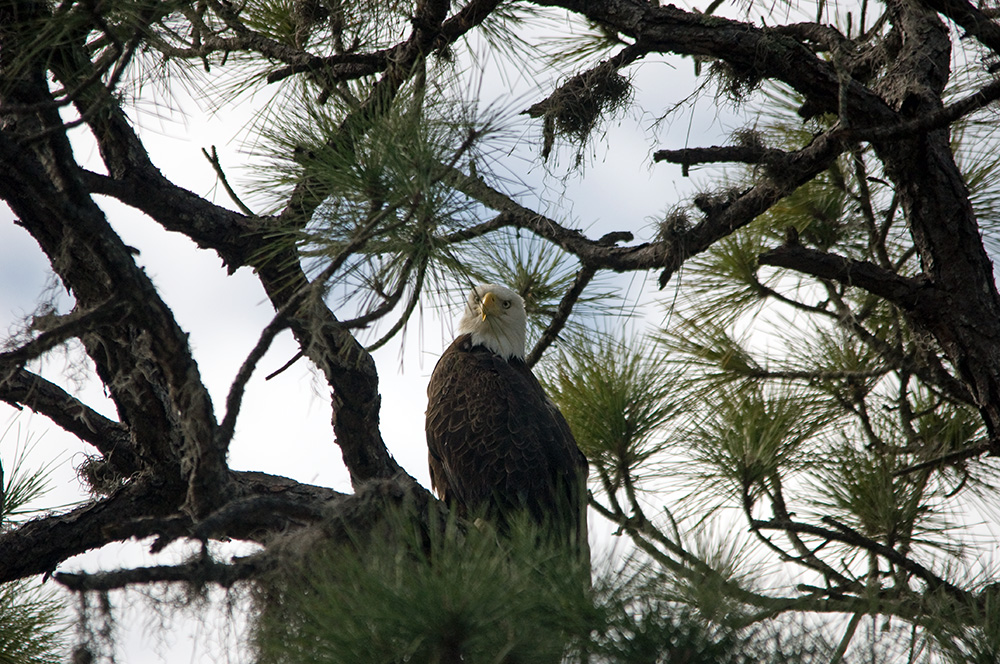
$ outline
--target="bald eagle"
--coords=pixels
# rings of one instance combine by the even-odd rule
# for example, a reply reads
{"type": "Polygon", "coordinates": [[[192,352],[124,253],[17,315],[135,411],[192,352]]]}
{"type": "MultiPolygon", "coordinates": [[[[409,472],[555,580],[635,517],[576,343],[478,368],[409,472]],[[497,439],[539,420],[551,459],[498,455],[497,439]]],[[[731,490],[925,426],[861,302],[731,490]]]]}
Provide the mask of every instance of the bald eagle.
{"type": "Polygon", "coordinates": [[[473,287],[459,324],[459,335],[440,357],[429,382],[426,429],[432,485],[441,498],[463,514],[483,515],[504,532],[511,514],[522,509],[539,525],[582,550],[586,547],[586,491],[587,461],[576,444],[568,424],[525,363],[526,314],[523,299],[510,288],[492,284],[473,287]]]}

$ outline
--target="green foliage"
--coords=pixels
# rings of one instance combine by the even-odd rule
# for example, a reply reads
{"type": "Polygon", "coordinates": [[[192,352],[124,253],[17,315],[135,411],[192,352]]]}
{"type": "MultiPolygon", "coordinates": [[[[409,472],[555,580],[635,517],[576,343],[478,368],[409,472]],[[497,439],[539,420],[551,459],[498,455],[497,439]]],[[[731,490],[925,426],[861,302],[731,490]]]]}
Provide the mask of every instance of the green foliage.
{"type": "Polygon", "coordinates": [[[65,626],[61,624],[60,614],[64,607],[51,591],[43,591],[31,582],[21,581],[0,585],[0,664],[53,664],[64,661],[62,649],[65,645],[63,634],[65,626]]]}
{"type": "Polygon", "coordinates": [[[715,243],[708,250],[697,255],[685,264],[685,299],[700,311],[711,311],[713,324],[719,327],[761,306],[765,297],[774,290],[774,277],[761,276],[756,258],[773,242],[773,237],[764,231],[762,224],[754,224],[715,243]]]}
{"type": "MultiPolygon", "coordinates": [[[[61,615],[65,607],[63,601],[57,597],[51,587],[43,590],[36,582],[24,580],[0,584],[0,664],[53,664],[63,661],[62,649],[65,645],[61,615]]],[[[31,471],[24,469],[28,447],[23,445],[6,470],[0,465],[0,534],[12,527],[13,523],[36,510],[31,505],[46,492],[46,469],[31,471]]]]}
{"type": "MultiPolygon", "coordinates": [[[[344,125],[343,112],[328,105],[307,104],[270,124],[266,151],[274,155],[269,168],[259,171],[264,191],[287,190],[292,184],[303,196],[320,202],[306,225],[298,223],[275,233],[296,245],[315,273],[326,271],[322,279],[338,283],[333,295],[343,303],[349,302],[363,316],[387,301],[394,302],[407,295],[406,319],[422,289],[434,293],[451,284],[459,262],[442,238],[479,223],[481,207],[453,187],[455,164],[472,160],[485,161],[477,150],[481,140],[492,131],[491,120],[466,117],[464,108],[430,104],[422,109],[423,95],[443,97],[440,91],[409,89],[406,95],[413,105],[402,103],[374,112],[367,126],[356,131],[344,125]]],[[[282,242],[275,242],[275,255],[280,255],[282,242]]]]}
{"type": "MultiPolygon", "coordinates": [[[[969,588],[961,573],[978,561],[946,536],[968,512],[970,490],[994,491],[995,478],[962,455],[982,443],[982,417],[933,340],[916,333],[901,311],[851,284],[758,265],[761,254],[785,242],[874,265],[906,278],[919,270],[906,219],[872,149],[862,142],[750,223],[684,263],[684,294],[666,329],[649,341],[586,333],[587,315],[613,307],[615,294],[589,286],[543,369],[547,384],[599,478],[593,501],[647,554],[631,574],[601,570],[590,585],[587,570],[525,525],[501,541],[491,530],[440,523],[419,531],[411,514],[389,516],[391,537],[357,536],[351,544],[327,542],[277,562],[273,575],[259,586],[255,643],[261,662],[545,662],[592,657],[597,661],[720,664],[804,660],[843,661],[862,615],[906,621],[913,647],[956,662],[995,662],[1000,654],[1000,603],[995,585],[979,584],[970,603],[937,596],[899,557],[969,588]],[[764,630],[779,614],[795,612],[826,626],[850,620],[840,648],[775,645],[809,630],[764,630]],[[768,583],[745,574],[751,555],[760,568],[773,560],[795,569],[794,578],[768,583]],[[683,498],[640,492],[666,476],[690,490],[683,498]],[[747,518],[758,550],[733,534],[732,514],[747,518]],[[725,536],[703,537],[713,527],[725,536]]],[[[267,81],[282,86],[256,128],[261,206],[290,223],[273,229],[272,257],[303,258],[320,296],[336,299],[345,329],[370,328],[403,301],[402,313],[374,347],[396,333],[422,301],[460,301],[474,282],[506,283],[524,296],[535,336],[554,318],[581,266],[556,244],[509,229],[483,228],[484,216],[518,206],[491,170],[491,156],[503,151],[499,112],[480,110],[478,91],[457,90],[454,50],[476,48],[477,38],[433,47],[406,72],[393,71],[411,44],[415,3],[402,1],[254,0],[238,3],[128,2],[52,4],[58,20],[38,21],[37,38],[10,57],[26,60],[79,43],[95,61],[91,84],[132,72],[138,82],[147,77],[134,62],[182,62],[189,73],[246,57],[228,85],[243,91],[267,81]],[[355,76],[309,64],[332,56],[367,73],[355,76]],[[234,44],[250,34],[261,52],[226,46],[199,53],[206,40],[234,44]]],[[[615,65],[594,65],[629,39],[597,24],[558,42],[533,39],[545,10],[523,2],[504,2],[476,32],[488,48],[523,60],[525,78],[549,65],[561,82],[526,112],[542,121],[543,159],[559,136],[583,150],[600,126],[632,104],[632,80],[615,65]]],[[[52,661],[56,605],[18,584],[0,591],[0,661],[52,661]]],[[[801,150],[840,119],[827,114],[802,122],[789,91],[765,88],[757,126],[735,133],[732,143],[744,148],[801,150]]],[[[990,126],[953,132],[971,199],[987,238],[996,243],[1000,213],[1000,161],[984,139],[990,126]]],[[[710,217],[756,183],[788,174],[766,159],[728,175],[716,194],[700,194],[661,223],[658,238],[679,240],[695,216],[710,217]]],[[[42,475],[14,473],[3,488],[2,528],[26,514],[42,489],[42,475]]],[[[742,103],[761,85],[762,70],[719,60],[712,67],[724,90],[742,103]]],[[[860,84],[874,72],[843,69],[837,58],[874,60],[899,45],[886,41],[831,60],[831,68],[860,84]]],[[[716,1],[695,22],[711,26],[716,1]]]]}
{"type": "Polygon", "coordinates": [[[912,541],[917,522],[923,522],[922,528],[928,528],[925,518],[933,512],[925,501],[925,481],[914,481],[909,476],[896,474],[902,466],[892,456],[843,445],[835,448],[829,459],[829,467],[821,476],[817,488],[820,495],[826,495],[829,499],[819,504],[827,508],[823,513],[832,514],[850,524],[871,538],[894,546],[902,543],[908,547],[912,541]]]}
{"type": "Polygon", "coordinates": [[[418,532],[405,512],[387,517],[393,524],[390,538],[358,536],[353,546],[324,541],[289,565],[287,559],[257,591],[259,612],[254,633],[256,653],[262,664],[281,663],[450,662],[527,664],[531,662],[599,661],[611,664],[684,661],[693,664],[745,664],[774,661],[773,641],[752,630],[736,630],[705,619],[676,600],[664,579],[646,564],[632,564],[620,569],[604,568],[590,584],[589,569],[558,548],[541,545],[537,529],[526,520],[517,523],[508,537],[501,539],[486,525],[462,530],[454,523],[418,532]]]}
{"type": "Polygon", "coordinates": [[[558,359],[547,364],[545,388],[566,418],[581,449],[595,467],[607,490],[613,491],[658,474],[654,459],[663,451],[666,435],[663,428],[676,413],[677,406],[671,398],[676,378],[666,370],[662,357],[653,353],[651,344],[636,340],[622,341],[608,337],[603,337],[560,354],[558,359]]]}
{"type": "Polygon", "coordinates": [[[736,499],[737,505],[748,509],[759,495],[779,483],[781,477],[804,467],[808,462],[810,449],[821,442],[821,433],[831,418],[828,409],[814,399],[794,391],[770,393],[754,383],[726,390],[713,400],[704,418],[693,425],[687,435],[689,453],[694,462],[692,471],[702,485],[706,482],[717,487],[718,493],[736,499]]]}
{"type": "MultiPolygon", "coordinates": [[[[406,216],[415,221],[448,217],[444,211],[467,208],[454,202],[462,196],[442,182],[449,173],[445,166],[475,155],[470,150],[489,130],[489,122],[460,117],[464,109],[443,104],[420,106],[425,96],[444,97],[442,89],[428,89],[409,87],[398,102],[390,107],[374,109],[367,125],[355,128],[344,125],[346,110],[339,105],[307,104],[284,109],[280,116],[273,114],[265,128],[263,152],[272,156],[269,164],[258,172],[263,185],[286,187],[293,184],[323,199],[330,198],[328,206],[316,213],[305,239],[332,246],[364,223],[397,224],[406,216]]],[[[287,190],[272,193],[276,200],[283,200],[287,190]]]]}
{"type": "Polygon", "coordinates": [[[299,564],[278,571],[269,588],[270,593],[258,620],[257,645],[261,662],[526,662],[557,662],[565,649],[586,637],[594,619],[583,568],[563,551],[540,546],[537,532],[526,526],[514,529],[509,541],[500,542],[491,528],[461,530],[453,523],[429,533],[416,533],[404,524],[396,533],[405,533],[395,541],[377,541],[355,547],[328,544],[308,553],[299,564]]]}
{"type": "Polygon", "coordinates": [[[1000,660],[1000,586],[992,584],[982,589],[979,595],[979,606],[972,611],[972,615],[963,615],[961,620],[955,620],[956,616],[943,615],[932,610],[930,614],[932,627],[936,633],[936,643],[940,646],[944,660],[950,664],[991,664],[1000,660]]]}
{"type": "MultiPolygon", "coordinates": [[[[994,569],[983,570],[978,553],[993,544],[956,536],[978,509],[995,510],[996,472],[989,464],[965,462],[966,454],[985,441],[981,415],[967,393],[955,385],[934,340],[917,332],[900,310],[863,289],[794,271],[758,265],[758,256],[785,243],[866,262],[906,277],[919,270],[915,248],[905,229],[906,218],[869,148],[860,147],[745,226],[685,264],[683,297],[670,299],[669,327],[655,334],[665,374],[672,375],[670,401],[684,419],[663,429],[658,449],[638,470],[671,455],[688,492],[655,508],[638,499],[623,505],[613,489],[595,497],[601,507],[670,573],[662,579],[676,602],[762,626],[782,611],[754,594],[774,581],[747,581],[734,566],[702,549],[691,532],[731,530],[733,517],[746,521],[757,544],[739,551],[758,566],[769,555],[798,567],[795,589],[782,595],[804,612],[818,596],[826,608],[847,597],[858,601],[843,616],[818,623],[841,629],[840,646],[826,650],[826,661],[880,661],[878,653],[905,653],[911,662],[988,662],[997,658],[995,599],[994,569]],[[964,589],[987,585],[964,604],[934,593],[898,560],[904,558],[964,589]]],[[[815,127],[829,126],[831,118],[813,118],[811,128],[787,117],[797,106],[770,96],[754,131],[737,140],[791,151],[809,145],[815,127]]],[[[984,233],[994,232],[996,156],[975,147],[961,158],[972,202],[984,219],[984,233]]],[[[706,214],[727,195],[703,195],[688,209],[675,212],[661,228],[663,235],[700,211],[706,214]]],[[[740,190],[769,177],[766,162],[729,175],[740,190]]],[[[734,546],[738,539],[729,531],[720,539],[734,546]]]]}
{"type": "Polygon", "coordinates": [[[707,624],[682,605],[671,602],[662,596],[663,580],[638,578],[629,580],[615,574],[609,580],[615,585],[607,588],[604,610],[608,625],[593,653],[601,661],[628,663],[637,662],[687,662],[691,664],[733,664],[763,661],[747,652],[747,642],[736,635],[716,625],[707,624]]]}
{"type": "Polygon", "coordinates": [[[712,392],[731,382],[763,377],[764,369],[747,347],[747,342],[731,333],[727,326],[712,319],[698,320],[677,316],[671,328],[662,331],[656,338],[673,365],[683,370],[678,372],[685,384],[685,388],[690,395],[712,392]]]}
{"type": "MultiPolygon", "coordinates": [[[[26,469],[28,455],[32,448],[31,440],[27,440],[22,444],[17,445],[13,458],[7,460],[6,464],[0,466],[0,532],[10,529],[12,522],[17,522],[38,511],[33,505],[48,491],[47,476],[52,462],[34,471],[26,469]]],[[[0,436],[0,441],[13,433],[16,420],[12,420],[9,426],[0,436]]]]}

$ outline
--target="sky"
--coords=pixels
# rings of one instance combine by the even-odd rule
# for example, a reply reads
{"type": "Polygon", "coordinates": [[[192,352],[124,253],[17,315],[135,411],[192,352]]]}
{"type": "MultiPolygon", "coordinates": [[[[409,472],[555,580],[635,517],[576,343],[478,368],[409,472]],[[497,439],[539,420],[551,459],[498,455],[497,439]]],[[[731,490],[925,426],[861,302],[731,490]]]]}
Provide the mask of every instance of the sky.
{"type": "MultiPolygon", "coordinates": [[[[509,160],[511,171],[528,186],[523,201],[530,206],[549,201],[541,211],[560,219],[572,219],[593,238],[611,230],[633,230],[641,240],[654,219],[690,193],[697,181],[681,178],[679,166],[651,163],[652,149],[718,144],[737,123],[720,113],[709,96],[684,107],[669,120],[651,129],[653,117],[683,100],[693,89],[692,61],[676,59],[673,64],[647,63],[633,69],[637,106],[648,113],[631,112],[613,121],[593,144],[582,177],[563,179],[564,167],[551,174],[516,157],[509,160]]],[[[256,279],[245,267],[229,277],[215,253],[198,249],[188,238],[165,231],[138,212],[107,198],[100,203],[126,243],[139,249],[138,259],[189,336],[192,349],[218,412],[235,373],[274,313],[256,279]]],[[[262,379],[295,355],[297,349],[287,331],[272,346],[249,384],[230,453],[233,469],[262,471],[349,492],[351,486],[332,436],[327,388],[303,359],[270,381],[262,379]]],[[[131,114],[156,164],[174,182],[223,205],[232,207],[201,150],[215,145],[235,187],[245,186],[250,158],[241,148],[242,131],[255,107],[268,101],[268,90],[238,106],[210,112],[188,96],[177,95],[174,113],[163,107],[131,114]]],[[[417,480],[429,487],[423,429],[427,381],[438,355],[451,339],[459,303],[450,311],[429,310],[409,327],[402,343],[391,343],[374,353],[380,376],[383,436],[392,455],[417,480]]],[[[28,469],[50,464],[51,489],[42,507],[66,506],[85,497],[73,471],[92,450],[42,417],[0,404],[0,458],[7,469],[18,450],[27,448],[28,469]]],[[[132,595],[118,628],[125,636],[119,662],[215,662],[221,653],[237,657],[220,641],[214,627],[182,618],[163,630],[155,611],[132,595]]],[[[14,224],[12,212],[0,203],[0,331],[16,330],[31,313],[51,282],[46,260],[30,236],[14,224]]],[[[57,352],[32,367],[54,381],[69,368],[76,378],[75,382],[58,381],[91,407],[114,419],[114,408],[91,373],[57,352]]],[[[63,571],[110,569],[149,562],[143,546],[131,543],[80,556],[60,567],[63,571]]],[[[481,102],[517,98],[527,81],[489,69],[482,74],[481,102]]],[[[98,155],[85,131],[74,130],[76,156],[91,168],[100,169],[98,155]]],[[[648,302],[656,294],[652,283],[623,279],[620,286],[632,297],[648,302]]],[[[538,150],[539,131],[524,132],[521,149],[538,150]]],[[[607,529],[595,528],[595,550],[609,547],[607,529]]],[[[654,324],[660,314],[653,310],[647,318],[654,324]]],[[[559,158],[566,164],[572,157],[564,152],[559,158]]]]}

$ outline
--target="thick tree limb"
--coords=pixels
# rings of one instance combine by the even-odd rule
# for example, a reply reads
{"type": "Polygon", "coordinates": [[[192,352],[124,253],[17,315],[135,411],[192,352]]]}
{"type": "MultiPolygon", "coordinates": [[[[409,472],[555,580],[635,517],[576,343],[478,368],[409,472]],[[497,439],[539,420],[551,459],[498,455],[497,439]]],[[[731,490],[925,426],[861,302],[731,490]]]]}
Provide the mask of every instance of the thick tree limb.
{"type": "Polygon", "coordinates": [[[665,161],[681,165],[683,169],[682,173],[687,177],[689,167],[696,164],[713,163],[744,163],[749,164],[770,163],[779,164],[788,158],[788,153],[781,150],[766,148],[762,145],[719,146],[703,148],[689,148],[674,150],[658,150],[653,153],[654,162],[665,161]]]}
{"type": "MultiPolygon", "coordinates": [[[[402,470],[389,453],[381,436],[379,424],[381,400],[378,390],[378,377],[373,358],[340,323],[319,298],[311,296],[297,315],[290,317],[291,328],[304,352],[323,372],[332,389],[333,430],[355,487],[371,479],[391,477],[402,470]]],[[[282,306],[290,291],[309,285],[300,268],[296,264],[280,271],[269,268],[259,270],[262,280],[275,306],[282,306]]]]}
{"type": "Polygon", "coordinates": [[[318,510],[327,509],[345,496],[330,489],[299,483],[286,478],[259,473],[232,473],[231,478],[237,500],[202,522],[196,522],[178,512],[186,496],[183,487],[172,486],[154,475],[143,475],[125,484],[109,497],[64,513],[51,515],[27,522],[10,531],[0,534],[0,582],[51,572],[63,561],[73,556],[114,542],[158,536],[164,538],[162,544],[181,537],[230,538],[264,542],[277,532],[300,527],[318,510]],[[283,509],[274,511],[266,520],[262,516],[261,506],[282,503],[283,509]]]}
{"type": "MultiPolygon", "coordinates": [[[[269,530],[266,538],[256,540],[270,545],[263,551],[227,564],[213,560],[204,549],[199,557],[179,565],[145,567],[93,574],[55,573],[56,580],[74,591],[107,590],[138,584],[178,582],[200,586],[211,582],[228,588],[238,581],[251,578],[270,569],[275,559],[291,550],[299,556],[317,541],[356,542],[358,537],[375,531],[388,507],[407,508],[426,525],[445,522],[446,517],[439,503],[424,489],[403,475],[390,480],[370,483],[357,493],[349,496],[329,492],[329,496],[317,495],[314,500],[298,500],[292,492],[281,495],[260,495],[234,502],[198,524],[167,526],[171,539],[160,538],[153,547],[155,552],[177,537],[191,537],[202,541],[247,530],[247,522],[262,517],[269,522],[283,516],[286,528],[269,530]],[[434,519],[429,518],[431,509],[439,510],[434,519]]],[[[163,528],[163,523],[150,519],[138,524],[142,529],[163,528]]],[[[270,481],[286,481],[300,489],[323,490],[274,477],[270,481]]]]}
{"type": "Polygon", "coordinates": [[[922,0],[924,4],[947,17],[963,28],[969,34],[996,53],[1000,54],[1000,26],[981,9],[964,0],[922,0]]]}
{"type": "MultiPolygon", "coordinates": [[[[19,217],[21,225],[35,237],[56,272],[75,295],[78,307],[85,310],[117,298],[130,307],[113,333],[82,333],[81,339],[137,443],[137,451],[160,464],[157,470],[179,481],[182,475],[189,488],[189,507],[196,513],[206,510],[226,492],[225,457],[213,443],[214,419],[211,401],[201,381],[186,336],[144,272],[135,263],[133,256],[76,177],[79,172],[65,133],[55,131],[25,149],[14,144],[7,131],[0,138],[0,193],[19,217]]],[[[35,68],[22,73],[19,85],[10,90],[10,97],[25,102],[49,97],[41,63],[34,63],[35,68]]],[[[17,125],[18,132],[37,134],[37,129],[62,128],[62,120],[54,109],[34,115],[37,124],[25,121],[17,125]]]]}
{"type": "Polygon", "coordinates": [[[535,4],[562,7],[632,38],[647,51],[717,58],[729,63],[749,80],[773,79],[785,82],[801,94],[817,112],[838,112],[842,94],[853,113],[875,124],[892,121],[894,113],[879,97],[855,80],[841,81],[833,65],[819,58],[808,48],[791,37],[771,28],[761,28],[751,24],[682,10],[672,5],[663,6],[632,0],[608,0],[601,2],[588,2],[584,0],[535,0],[535,4]]]}
{"type": "MultiPolygon", "coordinates": [[[[949,295],[951,307],[944,316],[918,318],[919,324],[936,338],[947,357],[970,388],[990,435],[993,454],[1000,454],[1000,302],[991,261],[985,249],[965,181],[953,155],[948,131],[940,130],[898,139],[872,142],[894,184],[924,272],[937,289],[949,295]]],[[[942,110],[941,96],[950,75],[951,45],[948,29],[934,12],[902,0],[889,1],[891,21],[912,38],[904,41],[903,47],[884,80],[887,99],[910,119],[942,110]]]]}
{"type": "Polygon", "coordinates": [[[152,477],[144,477],[125,485],[109,498],[60,514],[51,515],[22,524],[15,530],[0,534],[0,582],[51,572],[62,562],[72,556],[101,547],[108,543],[150,534],[135,527],[148,517],[164,517],[178,510],[183,496],[162,480],[152,477]]]}
{"type": "Polygon", "coordinates": [[[950,300],[945,293],[926,280],[904,277],[866,261],[860,261],[804,247],[797,244],[787,244],[758,256],[759,264],[786,268],[821,278],[828,279],[850,286],[857,286],[882,297],[897,305],[903,310],[925,316],[945,315],[950,306],[950,300]]]}
{"type": "Polygon", "coordinates": [[[716,241],[749,223],[773,204],[824,169],[850,145],[844,135],[834,130],[817,136],[810,144],[800,150],[782,155],[782,167],[774,169],[772,175],[753,187],[710,211],[703,221],[675,238],[626,247],[614,246],[600,240],[592,240],[577,230],[567,228],[555,221],[525,207],[480,179],[469,176],[453,168],[448,180],[459,190],[501,213],[493,220],[447,236],[448,241],[462,241],[505,227],[519,228],[529,230],[579,258],[584,265],[621,272],[640,270],[661,269],[660,286],[664,286],[672,275],[687,258],[703,251],[716,241]]]}
{"type": "Polygon", "coordinates": [[[180,233],[191,239],[201,248],[213,250],[220,256],[230,272],[251,262],[251,256],[259,249],[261,236],[269,226],[267,219],[253,219],[208,201],[170,182],[150,162],[131,166],[128,160],[118,160],[117,150],[130,155],[142,147],[137,138],[126,125],[115,125],[105,133],[102,145],[105,151],[116,153],[105,160],[111,162],[108,168],[125,173],[121,180],[80,169],[79,179],[90,192],[110,196],[148,215],[167,230],[180,233]],[[108,148],[112,141],[111,136],[116,136],[122,143],[114,150],[108,148]],[[117,133],[128,129],[128,137],[117,133]]]}
{"type": "Polygon", "coordinates": [[[923,113],[912,119],[901,119],[895,122],[877,125],[859,126],[843,129],[845,138],[856,141],[883,141],[887,139],[912,137],[937,129],[946,128],[956,121],[997,101],[1000,97],[1000,81],[994,81],[948,105],[929,112],[923,113]]]}

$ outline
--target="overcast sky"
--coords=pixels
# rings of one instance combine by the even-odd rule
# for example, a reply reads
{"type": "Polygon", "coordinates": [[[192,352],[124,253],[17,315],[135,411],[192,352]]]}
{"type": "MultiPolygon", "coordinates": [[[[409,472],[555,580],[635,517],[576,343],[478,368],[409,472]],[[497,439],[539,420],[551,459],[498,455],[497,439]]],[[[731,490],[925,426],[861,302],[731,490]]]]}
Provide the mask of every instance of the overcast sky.
{"type": "MultiPolygon", "coordinates": [[[[676,68],[662,63],[643,64],[633,70],[637,104],[650,114],[629,113],[606,128],[608,133],[594,144],[583,177],[564,181],[513,157],[509,166],[530,188],[523,202],[559,219],[573,219],[594,238],[610,230],[631,230],[641,239],[648,236],[650,221],[691,191],[693,181],[682,179],[677,165],[651,165],[652,149],[717,144],[736,124],[720,118],[710,97],[686,106],[652,133],[650,120],[692,92],[692,62],[676,59],[676,68]]],[[[274,313],[257,281],[246,268],[229,277],[215,253],[198,249],[187,238],[166,232],[139,213],[107,199],[102,203],[110,220],[126,243],[139,249],[138,259],[189,336],[193,350],[218,412],[235,372],[274,313]]],[[[287,331],[271,348],[248,387],[230,454],[232,468],[263,471],[350,492],[349,480],[331,435],[329,395],[303,359],[269,382],[262,379],[290,359],[297,349],[287,331]]],[[[132,115],[156,164],[170,179],[198,194],[231,207],[201,149],[216,145],[232,181],[239,187],[248,158],[237,143],[250,112],[247,107],[208,113],[189,99],[171,116],[164,109],[132,115]]],[[[381,382],[383,434],[391,453],[412,476],[429,486],[423,428],[426,383],[439,353],[450,340],[458,305],[438,319],[432,311],[407,331],[404,346],[392,342],[375,354],[381,382]]],[[[0,405],[0,459],[8,469],[17,448],[30,444],[29,467],[40,467],[52,459],[52,490],[44,506],[64,505],[83,497],[73,470],[91,450],[38,415],[0,405]]],[[[14,328],[32,311],[50,280],[48,264],[30,235],[14,225],[10,210],[0,205],[0,324],[3,330],[14,328]]],[[[145,629],[147,613],[140,611],[120,621],[129,634],[120,661],[210,662],[219,656],[209,631],[192,624],[166,633],[145,629]],[[150,653],[163,650],[163,659],[150,653]]],[[[143,560],[141,546],[111,547],[70,562],[63,568],[109,569],[143,560]]],[[[116,414],[97,381],[84,375],[78,383],[68,385],[80,399],[115,420],[116,414]]],[[[497,71],[484,73],[484,102],[510,95],[497,71]]],[[[56,352],[46,358],[40,372],[64,386],[65,357],[56,352]]],[[[80,129],[75,146],[78,158],[101,171],[93,144],[80,129]]],[[[652,297],[652,284],[623,280],[633,296],[652,297]]],[[[538,126],[524,134],[524,145],[537,152],[538,126]]]]}

